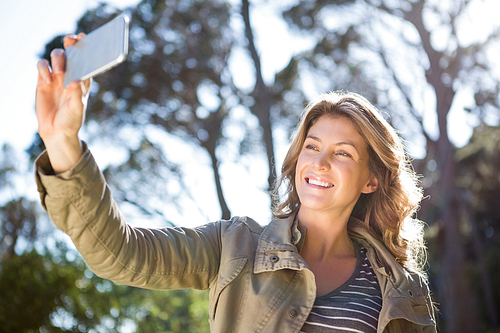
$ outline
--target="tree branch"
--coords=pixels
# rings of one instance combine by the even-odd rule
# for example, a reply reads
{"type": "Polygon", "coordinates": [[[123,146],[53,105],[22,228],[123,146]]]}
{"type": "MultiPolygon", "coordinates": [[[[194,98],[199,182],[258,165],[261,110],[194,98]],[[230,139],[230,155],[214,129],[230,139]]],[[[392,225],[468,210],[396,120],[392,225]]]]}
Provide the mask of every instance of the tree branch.
{"type": "Polygon", "coordinates": [[[250,23],[249,4],[249,0],[242,0],[242,15],[244,20],[245,26],[245,35],[248,41],[248,49],[250,52],[252,60],[253,60],[256,72],[256,86],[259,87],[264,84],[261,67],[260,58],[255,47],[254,38],[252,30],[250,23]]]}

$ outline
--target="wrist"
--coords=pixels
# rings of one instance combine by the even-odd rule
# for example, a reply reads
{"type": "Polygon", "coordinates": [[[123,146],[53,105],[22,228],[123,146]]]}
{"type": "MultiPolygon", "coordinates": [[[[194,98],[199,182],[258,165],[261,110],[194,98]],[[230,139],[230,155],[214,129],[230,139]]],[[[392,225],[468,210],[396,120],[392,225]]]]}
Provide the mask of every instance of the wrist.
{"type": "Polygon", "coordinates": [[[52,136],[48,138],[43,138],[43,139],[51,165],[55,173],[61,173],[67,171],[79,161],[82,155],[82,144],[78,136],[69,136],[62,135],[58,136],[52,136]]]}

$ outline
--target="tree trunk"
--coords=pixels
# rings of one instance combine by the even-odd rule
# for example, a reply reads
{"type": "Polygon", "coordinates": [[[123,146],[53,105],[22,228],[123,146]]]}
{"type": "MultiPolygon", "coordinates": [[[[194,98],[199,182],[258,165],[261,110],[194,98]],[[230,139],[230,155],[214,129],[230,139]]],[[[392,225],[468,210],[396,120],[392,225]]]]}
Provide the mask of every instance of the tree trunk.
{"type": "Polygon", "coordinates": [[[467,273],[467,267],[464,242],[460,230],[460,207],[463,202],[458,195],[458,189],[455,183],[455,176],[456,162],[454,158],[455,148],[450,141],[447,131],[447,119],[455,94],[452,85],[445,85],[442,79],[444,74],[449,75],[452,80],[457,77],[461,59],[461,50],[457,50],[455,57],[450,59],[450,65],[446,70],[439,66],[440,59],[446,55],[432,48],[430,32],[426,30],[423,21],[423,9],[425,0],[420,0],[412,4],[412,10],[405,13],[405,18],[415,26],[421,38],[423,47],[429,59],[430,66],[426,73],[427,80],[435,91],[437,104],[436,109],[440,134],[436,147],[435,156],[432,156],[437,163],[437,170],[439,174],[439,179],[433,190],[436,196],[430,199],[435,200],[438,208],[438,217],[441,223],[441,232],[444,241],[442,245],[440,259],[440,270],[442,277],[444,292],[441,296],[442,310],[444,314],[447,332],[476,332],[479,326],[475,300],[467,273]]]}
{"type": "Polygon", "coordinates": [[[255,105],[255,111],[253,112],[257,117],[262,128],[263,132],[263,139],[265,146],[267,160],[269,173],[268,178],[268,186],[270,191],[275,183],[277,174],[276,169],[274,152],[273,137],[272,127],[270,117],[270,110],[272,102],[272,96],[265,92],[261,94],[257,93],[256,92],[255,97],[257,101],[255,105]]]}
{"type": "Polygon", "coordinates": [[[480,274],[481,282],[481,288],[486,302],[487,312],[491,326],[496,331],[499,327],[499,322],[497,312],[491,280],[484,258],[485,251],[483,247],[483,243],[477,226],[477,222],[473,219],[468,206],[463,208],[464,210],[464,215],[466,215],[471,226],[471,231],[472,243],[475,257],[480,274]]]}
{"type": "MultiPolygon", "coordinates": [[[[268,180],[268,185],[269,189],[272,189],[275,183],[277,173],[276,171],[272,129],[270,116],[271,116],[270,110],[272,105],[273,98],[273,94],[263,81],[260,59],[255,46],[252,29],[250,24],[249,1],[247,0],[242,0],[242,14],[245,24],[245,32],[248,42],[248,49],[252,58],[256,72],[256,84],[252,93],[255,100],[254,105],[250,108],[252,112],[258,119],[263,132],[263,140],[265,147],[269,173],[268,180]]],[[[273,203],[273,196],[271,196],[271,202],[273,203]]]]}
{"type": "Polygon", "coordinates": [[[212,168],[214,173],[214,177],[216,188],[218,198],[221,210],[221,219],[231,219],[231,213],[225,200],[222,188],[220,175],[219,170],[219,162],[216,156],[215,151],[215,147],[209,146],[205,146],[210,156],[212,164],[212,168]]]}

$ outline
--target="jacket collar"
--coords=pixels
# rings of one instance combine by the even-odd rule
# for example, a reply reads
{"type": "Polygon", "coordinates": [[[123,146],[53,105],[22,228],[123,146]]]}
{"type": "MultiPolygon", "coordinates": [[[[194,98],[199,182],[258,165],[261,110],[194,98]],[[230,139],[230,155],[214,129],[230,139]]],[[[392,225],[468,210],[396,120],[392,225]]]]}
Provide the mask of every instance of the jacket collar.
{"type": "MultiPolygon", "coordinates": [[[[273,220],[265,227],[260,236],[258,241],[254,265],[254,273],[258,273],[266,271],[272,271],[280,269],[291,269],[300,270],[308,267],[300,255],[300,249],[305,238],[306,228],[299,228],[295,213],[287,218],[278,218],[273,220]]],[[[367,249],[370,262],[377,275],[381,275],[390,280],[393,286],[397,289],[406,289],[404,293],[408,293],[408,282],[412,282],[413,278],[411,273],[399,263],[395,259],[382,242],[371,235],[365,227],[363,222],[352,217],[349,223],[349,231],[351,238],[367,249]]]]}
{"type": "Polygon", "coordinates": [[[308,267],[300,255],[299,252],[305,236],[305,228],[299,231],[297,219],[294,214],[286,218],[278,218],[271,221],[264,229],[259,238],[256,251],[254,266],[254,273],[257,274],[263,272],[284,269],[300,270],[308,267]]]}
{"type": "Polygon", "coordinates": [[[350,217],[349,226],[349,233],[351,238],[367,249],[373,249],[374,254],[373,258],[369,258],[372,267],[379,273],[390,278],[395,285],[400,285],[404,281],[408,280],[410,273],[407,268],[403,267],[386,248],[382,241],[374,237],[370,233],[365,227],[363,222],[358,219],[350,217]]]}

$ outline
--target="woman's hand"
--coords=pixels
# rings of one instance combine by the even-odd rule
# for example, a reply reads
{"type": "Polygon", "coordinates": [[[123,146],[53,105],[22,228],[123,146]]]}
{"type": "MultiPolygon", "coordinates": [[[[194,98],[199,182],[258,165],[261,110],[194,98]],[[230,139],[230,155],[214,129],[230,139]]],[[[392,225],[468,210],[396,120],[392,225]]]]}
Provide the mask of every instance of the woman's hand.
{"type": "MultiPolygon", "coordinates": [[[[90,87],[90,80],[83,82],[72,82],[66,89],[63,84],[65,68],[65,55],[63,49],[54,49],[51,54],[52,69],[47,60],[38,61],[38,81],[36,93],[36,110],[39,127],[39,133],[46,146],[50,161],[55,172],[59,173],[68,170],[81,158],[82,148],[78,133],[83,123],[90,87]]],[[[76,36],[65,36],[64,41],[65,48],[75,43],[86,35],[80,34],[76,36]]]]}

